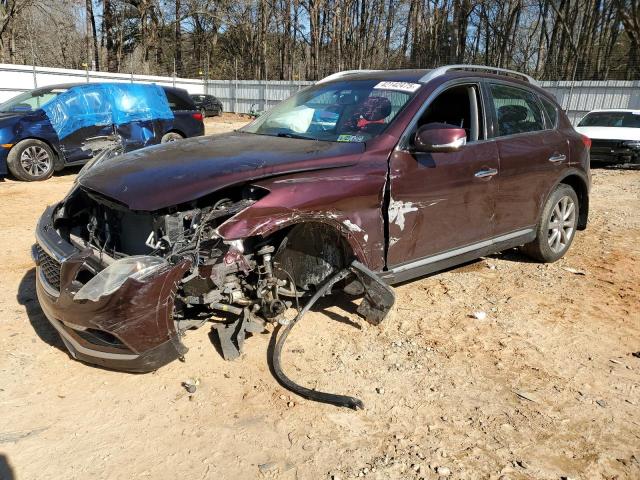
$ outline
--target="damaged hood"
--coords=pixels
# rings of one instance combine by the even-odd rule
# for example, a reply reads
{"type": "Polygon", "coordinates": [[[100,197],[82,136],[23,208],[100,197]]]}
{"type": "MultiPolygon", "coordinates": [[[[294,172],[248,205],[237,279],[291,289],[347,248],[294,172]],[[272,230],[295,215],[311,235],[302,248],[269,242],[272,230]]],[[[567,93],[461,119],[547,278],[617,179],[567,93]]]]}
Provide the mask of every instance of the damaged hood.
{"type": "Polygon", "coordinates": [[[109,159],[89,169],[79,180],[80,185],[126,205],[133,210],[151,211],[191,201],[230,185],[281,174],[353,165],[364,150],[364,144],[330,142],[285,138],[239,132],[194,138],[147,148],[109,159]]]}

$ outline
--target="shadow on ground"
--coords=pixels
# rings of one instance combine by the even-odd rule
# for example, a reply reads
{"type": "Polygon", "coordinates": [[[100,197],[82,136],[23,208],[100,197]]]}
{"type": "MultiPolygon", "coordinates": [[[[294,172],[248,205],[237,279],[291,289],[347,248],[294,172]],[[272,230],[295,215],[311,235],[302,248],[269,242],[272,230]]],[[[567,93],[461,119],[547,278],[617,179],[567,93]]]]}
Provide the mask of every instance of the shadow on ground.
{"type": "Polygon", "coordinates": [[[57,348],[66,353],[66,349],[55,328],[49,323],[41,309],[36,296],[35,278],[36,268],[31,268],[24,275],[20,283],[17,294],[17,300],[19,304],[24,306],[30,322],[39,338],[46,343],[57,348]]]}
{"type": "Polygon", "coordinates": [[[15,477],[13,469],[10,464],[6,455],[0,453],[0,480],[15,480],[15,477]]]}

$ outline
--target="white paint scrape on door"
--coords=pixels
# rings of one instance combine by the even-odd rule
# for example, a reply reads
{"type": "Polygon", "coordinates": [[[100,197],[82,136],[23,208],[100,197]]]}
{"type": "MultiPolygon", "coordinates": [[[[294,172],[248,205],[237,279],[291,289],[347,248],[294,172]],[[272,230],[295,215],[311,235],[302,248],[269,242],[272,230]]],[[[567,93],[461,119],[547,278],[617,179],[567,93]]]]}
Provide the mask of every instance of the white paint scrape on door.
{"type": "Polygon", "coordinates": [[[389,222],[397,225],[401,229],[399,230],[404,230],[405,222],[405,215],[418,210],[416,206],[414,206],[412,202],[407,202],[397,201],[391,198],[389,208],[389,222]]]}

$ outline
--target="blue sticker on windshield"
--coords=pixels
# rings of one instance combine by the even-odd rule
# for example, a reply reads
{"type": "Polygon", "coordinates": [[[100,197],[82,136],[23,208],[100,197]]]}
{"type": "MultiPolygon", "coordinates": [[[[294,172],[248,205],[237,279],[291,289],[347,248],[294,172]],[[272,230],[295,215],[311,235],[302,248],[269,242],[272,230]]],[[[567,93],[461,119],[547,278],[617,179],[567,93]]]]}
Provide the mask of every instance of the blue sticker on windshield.
{"type": "Polygon", "coordinates": [[[359,135],[342,134],[338,136],[337,141],[340,142],[364,142],[365,138],[364,136],[360,135],[359,135]]]}

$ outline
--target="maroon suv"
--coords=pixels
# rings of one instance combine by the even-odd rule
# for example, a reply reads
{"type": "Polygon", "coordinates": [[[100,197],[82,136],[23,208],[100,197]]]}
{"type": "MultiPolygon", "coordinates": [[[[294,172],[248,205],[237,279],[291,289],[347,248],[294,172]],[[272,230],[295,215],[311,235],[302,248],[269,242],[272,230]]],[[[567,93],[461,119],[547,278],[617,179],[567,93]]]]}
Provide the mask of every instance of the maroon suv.
{"type": "Polygon", "coordinates": [[[337,73],[298,93],[236,132],[152,147],[111,159],[98,160],[82,174],[65,200],[45,210],[36,231],[37,294],[43,310],[76,359],[128,371],[150,371],[186,353],[181,338],[187,329],[214,321],[226,356],[232,358],[241,347],[246,332],[259,331],[266,321],[282,321],[285,311],[317,290],[334,273],[355,264],[339,285],[350,294],[365,295],[360,309],[369,320],[380,322],[394,299],[385,293],[386,284],[402,282],[514,246],[541,262],[552,262],[565,255],[576,233],[587,225],[590,180],[588,140],[576,133],[553,97],[520,73],[478,66],[452,66],[429,70],[360,71],[337,73]]]}

